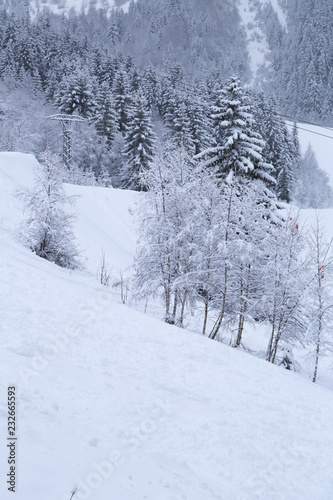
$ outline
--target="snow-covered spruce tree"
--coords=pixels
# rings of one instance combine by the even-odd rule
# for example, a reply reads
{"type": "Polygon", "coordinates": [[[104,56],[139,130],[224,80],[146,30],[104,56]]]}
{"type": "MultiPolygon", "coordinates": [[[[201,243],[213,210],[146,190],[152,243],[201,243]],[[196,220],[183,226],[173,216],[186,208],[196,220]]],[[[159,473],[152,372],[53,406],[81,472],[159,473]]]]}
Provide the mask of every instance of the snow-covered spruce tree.
{"type": "Polygon", "coordinates": [[[69,114],[77,113],[85,118],[90,118],[96,113],[97,105],[95,94],[96,86],[96,79],[86,69],[78,69],[71,74],[64,76],[58,87],[54,97],[54,104],[62,113],[69,114]]]}
{"type": "Polygon", "coordinates": [[[122,186],[130,189],[141,190],[145,188],[140,179],[141,174],[147,170],[149,164],[152,160],[154,155],[156,137],[152,129],[151,119],[146,100],[143,95],[137,95],[137,105],[135,110],[129,120],[124,140],[123,156],[125,157],[125,161],[122,174],[122,186]]]}
{"type": "Polygon", "coordinates": [[[202,87],[198,93],[191,93],[188,107],[189,121],[189,126],[191,138],[194,145],[194,154],[197,155],[211,145],[212,141],[212,121],[210,118],[208,111],[209,110],[207,93],[202,87]]]}
{"type": "Polygon", "coordinates": [[[198,117],[200,105],[196,97],[194,97],[191,88],[182,82],[179,87],[167,89],[164,95],[163,110],[162,108],[164,124],[167,126],[167,132],[165,138],[166,141],[170,140],[178,147],[185,147],[189,153],[194,154],[200,151],[198,142],[201,138],[204,144],[204,135],[203,130],[207,121],[203,116],[203,110],[200,111],[203,119],[201,124],[197,123],[200,119],[199,115],[198,117]]]}
{"type": "Polygon", "coordinates": [[[280,153],[277,163],[275,164],[276,170],[276,189],[275,191],[279,199],[280,200],[289,203],[291,202],[295,188],[295,176],[294,169],[295,159],[292,154],[290,140],[288,132],[286,126],[282,131],[280,153]]]}
{"type": "Polygon", "coordinates": [[[107,144],[110,149],[114,140],[118,127],[117,114],[115,110],[115,106],[110,88],[106,82],[104,82],[101,87],[98,93],[97,98],[97,107],[93,121],[98,134],[99,135],[106,138],[107,144]]]}
{"type": "Polygon", "coordinates": [[[122,134],[125,134],[128,126],[133,115],[133,112],[135,112],[133,99],[128,76],[124,68],[121,67],[117,72],[114,79],[113,90],[114,101],[115,109],[117,114],[118,128],[122,134]]]}
{"type": "Polygon", "coordinates": [[[262,153],[266,161],[274,166],[275,170],[272,174],[276,181],[274,191],[279,199],[288,203],[291,201],[294,186],[297,155],[297,149],[294,145],[294,136],[290,136],[286,125],[277,113],[276,105],[275,101],[272,97],[268,98],[262,93],[252,93],[251,96],[255,105],[254,114],[257,130],[262,137],[265,143],[262,153]]]}
{"type": "Polygon", "coordinates": [[[18,197],[24,201],[24,211],[29,215],[21,224],[19,232],[23,242],[37,255],[60,266],[73,269],[81,266],[78,260],[78,250],[74,243],[75,239],[72,227],[75,216],[65,211],[64,204],[73,205],[73,197],[67,196],[62,185],[62,166],[48,150],[39,155],[41,164],[36,168],[36,181],[33,189],[18,193],[18,197]]]}
{"type": "Polygon", "coordinates": [[[274,180],[272,176],[273,166],[265,162],[262,155],[262,151],[265,144],[259,133],[255,132],[254,120],[251,106],[248,101],[248,97],[243,90],[237,77],[232,77],[227,81],[226,86],[220,91],[217,104],[212,107],[212,117],[215,124],[217,145],[209,148],[199,154],[198,158],[204,159],[206,167],[214,169],[218,178],[225,179],[232,170],[236,176],[249,180],[258,179],[262,180],[265,185],[274,185],[274,180]]]}
{"type": "Polygon", "coordinates": [[[333,240],[327,240],[325,236],[326,232],[316,212],[316,219],[308,234],[309,259],[310,271],[314,277],[307,295],[306,299],[310,307],[308,333],[308,337],[311,343],[315,344],[314,357],[314,369],[311,381],[316,382],[318,370],[319,358],[327,352],[333,350],[333,340],[330,333],[333,316],[333,298],[331,293],[333,276],[333,240]]]}

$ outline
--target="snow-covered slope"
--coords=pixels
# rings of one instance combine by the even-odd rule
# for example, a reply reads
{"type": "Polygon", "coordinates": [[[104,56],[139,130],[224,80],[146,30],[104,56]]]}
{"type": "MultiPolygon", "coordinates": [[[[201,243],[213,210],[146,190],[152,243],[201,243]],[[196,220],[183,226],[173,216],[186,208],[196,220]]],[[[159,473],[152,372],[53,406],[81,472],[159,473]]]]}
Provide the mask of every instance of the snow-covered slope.
{"type": "MultiPolygon", "coordinates": [[[[132,265],[136,241],[136,236],[133,226],[133,218],[131,211],[135,205],[136,193],[118,190],[69,185],[64,185],[67,193],[76,197],[76,201],[74,210],[77,215],[77,219],[74,230],[77,237],[80,251],[86,270],[93,273],[97,271],[103,250],[108,266],[113,268],[115,273],[132,265]]],[[[7,229],[11,238],[15,237],[15,229],[22,218],[22,207],[13,195],[15,191],[27,187],[32,187],[34,180],[34,166],[38,163],[32,155],[25,155],[21,153],[0,153],[0,184],[2,188],[0,200],[0,233],[7,229]]]]}
{"type": "Polygon", "coordinates": [[[247,45],[249,56],[250,67],[254,80],[259,70],[266,67],[266,61],[269,50],[266,38],[260,27],[256,17],[257,11],[253,4],[252,0],[238,0],[238,10],[245,30],[247,35],[247,45]]]}
{"type": "MultiPolygon", "coordinates": [[[[333,393],[258,359],[159,321],[120,304],[116,295],[99,285],[93,276],[83,272],[69,272],[38,258],[14,240],[14,228],[20,217],[20,204],[10,196],[16,186],[32,184],[31,171],[35,161],[32,156],[0,153],[0,277],[1,359],[0,446],[1,500],[14,497],[6,488],[8,449],[6,445],[7,414],[6,410],[7,386],[15,384],[17,388],[17,500],[69,500],[74,486],[80,488],[73,499],[162,500],[330,500],[333,496],[333,435],[332,431],[333,393]]],[[[78,227],[81,244],[102,238],[101,228],[109,221],[109,228],[102,235],[115,263],[121,260],[120,248],[127,252],[124,258],[127,262],[133,248],[130,238],[130,217],[124,208],[133,203],[133,193],[112,190],[67,187],[70,192],[79,191],[82,197],[77,207],[81,221],[78,227]]]]}
{"type": "Polygon", "coordinates": [[[254,0],[237,0],[238,9],[247,37],[247,44],[253,81],[258,77],[260,81],[263,79],[269,64],[268,59],[269,49],[266,37],[261,28],[257,18],[258,8],[258,4],[262,6],[270,2],[275,11],[282,26],[286,26],[286,19],[283,11],[277,0],[259,0],[259,2],[255,2],[254,0]]]}

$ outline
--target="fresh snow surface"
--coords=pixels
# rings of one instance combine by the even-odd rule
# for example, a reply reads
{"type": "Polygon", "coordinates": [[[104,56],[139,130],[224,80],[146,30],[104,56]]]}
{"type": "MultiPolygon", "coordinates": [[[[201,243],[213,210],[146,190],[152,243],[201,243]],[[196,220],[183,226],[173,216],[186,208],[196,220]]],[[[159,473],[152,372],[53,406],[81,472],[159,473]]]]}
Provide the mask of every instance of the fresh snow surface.
{"type": "Polygon", "coordinates": [[[132,253],[134,236],[130,236],[131,217],[127,209],[134,204],[136,195],[131,192],[66,186],[68,192],[81,195],[76,208],[79,213],[78,233],[80,245],[85,246],[91,273],[65,270],[35,256],[15,239],[15,226],[22,217],[20,202],[11,196],[15,189],[32,184],[32,169],[36,162],[33,156],[3,152],[0,156],[0,327],[1,331],[0,394],[0,498],[22,500],[70,500],[72,488],[79,487],[75,500],[331,500],[333,496],[333,435],[332,431],[333,393],[294,374],[239,351],[162,322],[123,305],[113,291],[98,284],[92,271],[99,254],[100,238],[109,252],[109,258],[119,266],[127,264],[132,253]],[[8,449],[6,445],[7,413],[6,408],[7,386],[17,385],[17,490],[15,494],[7,491],[6,481],[8,449]]]}

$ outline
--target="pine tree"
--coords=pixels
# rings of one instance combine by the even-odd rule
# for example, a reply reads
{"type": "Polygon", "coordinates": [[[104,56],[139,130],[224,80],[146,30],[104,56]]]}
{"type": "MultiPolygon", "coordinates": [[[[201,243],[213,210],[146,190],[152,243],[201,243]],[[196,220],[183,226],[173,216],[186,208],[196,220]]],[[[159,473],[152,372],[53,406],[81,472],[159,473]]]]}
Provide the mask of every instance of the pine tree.
{"type": "Polygon", "coordinates": [[[259,133],[254,131],[254,120],[251,107],[248,103],[248,98],[241,87],[238,78],[233,77],[228,80],[226,85],[220,92],[218,104],[212,107],[213,112],[212,117],[217,128],[217,146],[209,148],[201,153],[197,158],[204,158],[205,165],[210,168],[214,168],[217,176],[222,179],[227,177],[232,170],[237,176],[251,180],[258,179],[262,180],[266,186],[273,185],[274,181],[272,174],[273,169],[272,165],[265,163],[262,154],[264,143],[259,133]]]}
{"type": "Polygon", "coordinates": [[[266,161],[274,166],[273,176],[276,182],[274,189],[275,193],[279,199],[288,203],[291,201],[294,188],[297,151],[294,145],[294,135],[290,136],[286,125],[278,114],[275,99],[271,97],[267,99],[263,93],[255,94],[254,92],[253,97],[255,104],[255,110],[254,115],[256,122],[256,127],[263,139],[265,143],[262,153],[266,161]]]}
{"type": "Polygon", "coordinates": [[[107,83],[104,83],[101,87],[96,100],[97,104],[97,108],[96,113],[93,120],[96,129],[99,135],[106,138],[107,142],[109,148],[111,148],[117,129],[118,124],[117,120],[117,116],[113,99],[112,94],[107,83]]]}
{"type": "Polygon", "coordinates": [[[208,99],[202,87],[199,92],[191,91],[189,93],[188,103],[189,131],[194,150],[194,155],[197,155],[209,147],[214,144],[213,132],[212,127],[212,122],[209,116],[208,107],[208,99]]]}
{"type": "Polygon", "coordinates": [[[113,89],[114,101],[115,107],[117,114],[118,124],[118,128],[123,135],[125,134],[130,121],[130,116],[132,116],[134,103],[133,102],[132,93],[131,95],[129,80],[127,74],[122,67],[117,73],[115,77],[113,89]]]}
{"type": "Polygon", "coordinates": [[[295,179],[294,168],[295,160],[292,155],[292,150],[291,148],[289,135],[286,127],[282,130],[281,137],[281,141],[279,155],[277,159],[276,168],[277,177],[276,182],[276,193],[279,199],[288,203],[290,203],[293,197],[293,193],[295,188],[295,179]]]}
{"type": "Polygon", "coordinates": [[[55,104],[62,113],[69,114],[77,113],[86,118],[90,118],[96,113],[97,105],[95,94],[95,79],[85,70],[77,70],[76,73],[65,76],[61,82],[56,92],[54,99],[55,104]]]}
{"type": "Polygon", "coordinates": [[[135,112],[129,118],[129,123],[124,141],[125,146],[123,152],[124,157],[126,158],[122,176],[124,187],[139,190],[144,188],[140,180],[140,175],[147,170],[149,164],[153,158],[155,146],[155,135],[153,131],[149,112],[146,100],[142,94],[138,94],[135,112]]]}

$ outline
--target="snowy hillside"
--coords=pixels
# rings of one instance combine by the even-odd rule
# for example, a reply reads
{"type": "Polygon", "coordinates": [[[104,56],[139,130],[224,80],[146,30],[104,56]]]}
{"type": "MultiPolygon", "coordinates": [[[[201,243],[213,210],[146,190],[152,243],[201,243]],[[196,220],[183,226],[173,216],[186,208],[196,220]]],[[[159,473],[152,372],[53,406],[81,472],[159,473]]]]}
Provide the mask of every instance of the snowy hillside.
{"type": "Polygon", "coordinates": [[[120,303],[118,295],[98,284],[93,272],[103,246],[110,261],[121,267],[131,263],[135,238],[128,208],[134,204],[134,193],[102,188],[67,187],[68,192],[81,195],[76,208],[79,214],[77,233],[90,273],[64,270],[37,257],[15,240],[14,229],[22,215],[19,201],[11,196],[16,187],[31,185],[34,158],[28,155],[4,153],[0,154],[1,345],[0,379],[1,383],[1,499],[13,498],[3,479],[8,469],[6,440],[7,416],[6,402],[8,385],[17,385],[17,500],[70,500],[73,488],[79,487],[74,499],[112,500],[268,500],[331,500],[333,493],[333,438],[330,421],[333,410],[333,392],[299,378],[294,374],[238,351],[151,318],[120,303]]]}
{"type": "Polygon", "coordinates": [[[260,0],[257,5],[253,0],[238,0],[238,10],[245,30],[247,34],[247,43],[250,61],[250,65],[253,78],[255,80],[256,76],[263,76],[269,64],[268,59],[269,49],[266,37],[259,25],[257,14],[258,14],[258,4],[262,6],[269,2],[278,16],[279,21],[283,27],[286,25],[286,21],[284,13],[277,0],[260,0]]]}

